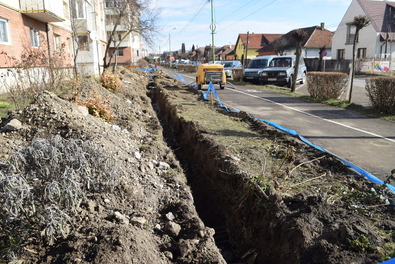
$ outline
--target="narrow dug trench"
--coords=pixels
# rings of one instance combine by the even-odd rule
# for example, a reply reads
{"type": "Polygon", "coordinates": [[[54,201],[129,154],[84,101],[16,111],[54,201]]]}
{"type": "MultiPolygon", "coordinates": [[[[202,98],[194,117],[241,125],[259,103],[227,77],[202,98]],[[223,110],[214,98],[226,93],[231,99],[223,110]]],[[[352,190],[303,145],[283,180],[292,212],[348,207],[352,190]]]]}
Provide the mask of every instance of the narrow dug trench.
{"type": "MultiPolygon", "coordinates": [[[[273,187],[260,185],[251,180],[251,175],[242,169],[232,153],[224,146],[218,143],[198,121],[188,120],[179,114],[188,110],[188,105],[204,104],[195,90],[174,85],[169,86],[156,79],[156,83],[151,85],[150,93],[155,107],[164,127],[165,137],[183,165],[194,196],[195,204],[200,216],[207,226],[212,227],[216,230],[216,242],[228,263],[377,263],[390,257],[387,251],[381,249],[391,241],[378,234],[377,228],[385,229],[393,234],[395,225],[392,219],[395,211],[393,206],[376,206],[378,216],[362,216],[351,211],[343,204],[329,203],[322,193],[314,193],[303,190],[285,195],[273,187]],[[352,246],[362,237],[369,239],[369,246],[352,246]]],[[[352,173],[349,169],[328,155],[321,154],[293,138],[289,137],[244,113],[239,113],[237,117],[241,120],[260,130],[264,130],[268,137],[282,138],[287,145],[306,152],[310,160],[320,156],[319,168],[314,168],[329,175],[335,174],[348,179],[332,179],[337,182],[346,182],[352,186],[345,189],[368,189],[373,187],[361,177],[352,173]]]]}

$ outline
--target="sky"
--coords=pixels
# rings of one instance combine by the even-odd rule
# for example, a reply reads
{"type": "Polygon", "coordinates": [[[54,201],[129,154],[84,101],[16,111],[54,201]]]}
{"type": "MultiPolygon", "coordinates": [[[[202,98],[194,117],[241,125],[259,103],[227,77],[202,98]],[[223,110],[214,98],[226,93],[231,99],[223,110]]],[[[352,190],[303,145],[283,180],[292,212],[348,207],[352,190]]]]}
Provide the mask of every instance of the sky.
{"type": "Polygon", "coordinates": [[[212,23],[212,9],[214,20],[214,46],[235,45],[239,33],[269,33],[284,34],[294,29],[315,26],[325,23],[325,28],[334,32],[348,8],[352,0],[170,0],[153,0],[154,7],[160,9],[160,14],[158,18],[158,23],[160,34],[152,47],[149,48],[151,53],[161,53],[169,51],[180,50],[184,42],[186,50],[191,50],[193,45],[197,48],[212,44],[212,31],[210,27],[212,23]],[[212,4],[214,8],[210,9],[212,4]]]}

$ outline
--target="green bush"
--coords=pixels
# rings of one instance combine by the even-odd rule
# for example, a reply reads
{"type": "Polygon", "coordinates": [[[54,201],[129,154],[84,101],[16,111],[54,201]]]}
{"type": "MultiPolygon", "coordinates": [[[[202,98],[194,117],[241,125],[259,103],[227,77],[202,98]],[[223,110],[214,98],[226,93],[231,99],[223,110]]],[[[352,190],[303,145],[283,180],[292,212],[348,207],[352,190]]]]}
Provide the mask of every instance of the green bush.
{"type": "Polygon", "coordinates": [[[307,75],[307,79],[308,91],[311,97],[323,100],[334,99],[338,99],[342,93],[346,90],[347,86],[348,79],[348,75],[344,73],[336,72],[309,72],[307,75]]]}
{"type": "Polygon", "coordinates": [[[395,114],[395,77],[388,77],[383,76],[379,77],[370,78],[366,79],[366,84],[365,88],[368,94],[373,109],[381,113],[388,114],[395,114]]]}

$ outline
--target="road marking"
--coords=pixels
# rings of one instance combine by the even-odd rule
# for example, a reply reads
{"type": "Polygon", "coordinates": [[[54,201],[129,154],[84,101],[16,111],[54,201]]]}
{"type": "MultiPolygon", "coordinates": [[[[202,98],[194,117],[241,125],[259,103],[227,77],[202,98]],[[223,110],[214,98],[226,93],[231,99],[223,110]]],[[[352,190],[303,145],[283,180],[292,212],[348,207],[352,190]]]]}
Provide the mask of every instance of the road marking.
{"type": "Polygon", "coordinates": [[[328,122],[341,126],[360,132],[376,137],[395,143],[395,140],[367,131],[347,125],[328,119],[320,117],[298,109],[279,103],[275,102],[271,100],[254,95],[246,93],[241,91],[236,90],[232,90],[234,91],[252,97],[265,101],[275,104],[306,115],[322,120],[328,122]]]}

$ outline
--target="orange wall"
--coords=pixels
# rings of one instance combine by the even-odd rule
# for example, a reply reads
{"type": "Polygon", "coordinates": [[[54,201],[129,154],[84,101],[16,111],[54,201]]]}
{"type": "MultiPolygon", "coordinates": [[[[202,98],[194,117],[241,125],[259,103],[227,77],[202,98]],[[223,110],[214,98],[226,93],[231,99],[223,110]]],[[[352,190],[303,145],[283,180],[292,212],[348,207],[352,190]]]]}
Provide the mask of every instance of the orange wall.
{"type": "MultiPolygon", "coordinates": [[[[46,23],[39,21],[24,15],[16,11],[0,6],[0,17],[9,20],[9,27],[11,40],[9,44],[0,44],[0,67],[13,67],[13,62],[8,57],[13,57],[18,60],[20,60],[22,54],[32,51],[42,52],[48,57],[48,51],[47,30],[46,23]],[[39,32],[41,48],[32,48],[30,36],[30,28],[33,28],[39,32]]],[[[66,53],[56,57],[62,59],[65,66],[73,63],[73,55],[69,52],[74,49],[68,47],[67,38],[71,38],[71,33],[65,30],[50,24],[49,27],[50,50],[54,51],[54,33],[55,33],[61,36],[61,42],[64,42],[66,45],[65,49],[66,53]]]]}

